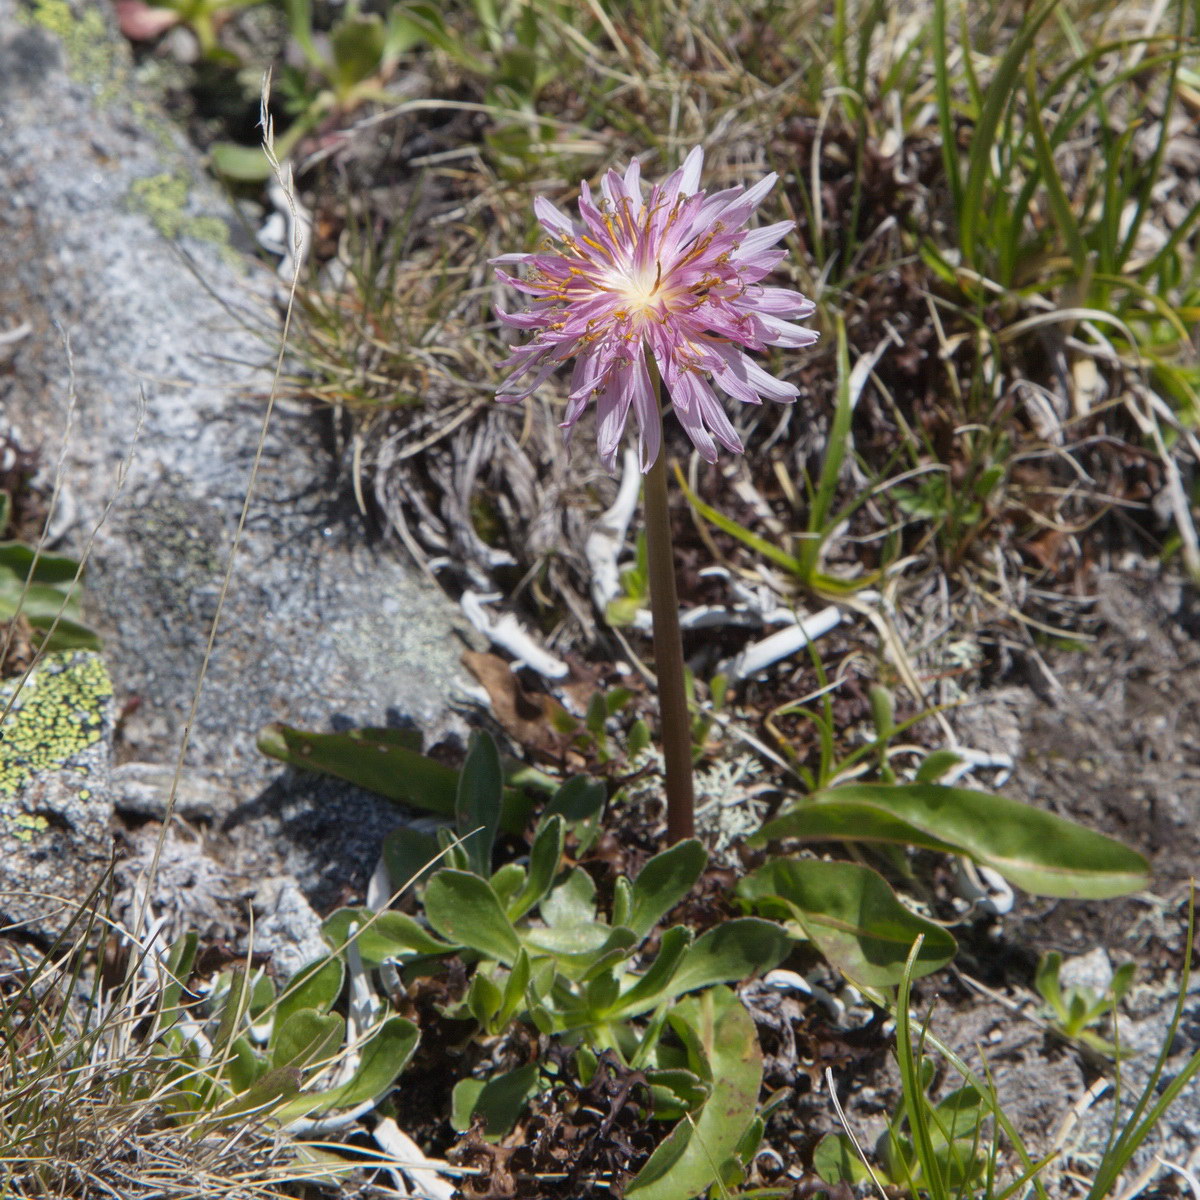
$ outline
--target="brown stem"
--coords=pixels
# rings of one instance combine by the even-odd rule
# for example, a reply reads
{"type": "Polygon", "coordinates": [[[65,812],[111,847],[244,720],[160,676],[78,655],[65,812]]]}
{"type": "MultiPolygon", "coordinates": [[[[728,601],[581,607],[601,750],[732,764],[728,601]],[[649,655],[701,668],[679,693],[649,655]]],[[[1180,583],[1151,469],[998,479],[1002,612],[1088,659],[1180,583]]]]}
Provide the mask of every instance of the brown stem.
{"type": "MultiPolygon", "coordinates": [[[[694,795],[690,720],[686,696],[683,655],[669,518],[665,445],[660,445],[658,456],[645,477],[644,502],[648,570],[653,628],[653,639],[665,769],[668,840],[671,844],[694,835],[694,795]]],[[[657,368],[651,358],[650,369],[657,397],[661,389],[657,368]]]]}

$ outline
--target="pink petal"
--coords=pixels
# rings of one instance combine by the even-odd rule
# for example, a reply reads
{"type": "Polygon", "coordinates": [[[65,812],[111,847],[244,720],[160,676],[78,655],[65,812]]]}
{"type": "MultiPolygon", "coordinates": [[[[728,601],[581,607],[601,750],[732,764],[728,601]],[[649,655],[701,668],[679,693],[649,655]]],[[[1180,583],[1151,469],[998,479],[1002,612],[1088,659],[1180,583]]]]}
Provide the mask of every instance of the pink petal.
{"type": "Polygon", "coordinates": [[[535,214],[542,225],[555,235],[561,238],[573,237],[574,232],[574,226],[572,221],[562,213],[548,200],[543,197],[539,196],[534,199],[533,205],[535,214]]]}

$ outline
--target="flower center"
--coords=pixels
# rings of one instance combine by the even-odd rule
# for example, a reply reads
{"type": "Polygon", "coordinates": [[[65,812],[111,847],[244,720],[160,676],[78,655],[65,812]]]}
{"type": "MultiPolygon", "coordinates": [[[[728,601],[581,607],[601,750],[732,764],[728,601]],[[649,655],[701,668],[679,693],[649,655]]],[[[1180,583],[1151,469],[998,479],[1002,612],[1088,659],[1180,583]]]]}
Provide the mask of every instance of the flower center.
{"type": "Polygon", "coordinates": [[[619,290],[631,314],[641,316],[656,308],[660,300],[661,266],[657,265],[623,275],[619,285],[619,290]]]}

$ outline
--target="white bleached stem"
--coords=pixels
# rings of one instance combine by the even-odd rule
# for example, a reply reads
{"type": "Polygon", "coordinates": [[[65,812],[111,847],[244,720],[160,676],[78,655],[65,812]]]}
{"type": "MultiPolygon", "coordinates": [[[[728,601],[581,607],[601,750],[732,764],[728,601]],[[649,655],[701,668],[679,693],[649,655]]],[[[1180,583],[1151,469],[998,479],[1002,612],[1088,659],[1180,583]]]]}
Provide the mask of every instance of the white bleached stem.
{"type": "Polygon", "coordinates": [[[492,595],[481,595],[468,590],[463,593],[460,602],[463,611],[470,623],[494,644],[505,650],[521,663],[547,678],[556,679],[566,677],[569,667],[539,646],[510,612],[495,620],[485,608],[485,603],[500,597],[492,595]]]}
{"type": "Polygon", "coordinates": [[[748,678],[795,653],[810,643],[832,631],[842,621],[842,612],[835,606],[829,606],[749,646],[721,667],[731,682],[748,678]]]}
{"type": "Polygon", "coordinates": [[[603,616],[610,602],[620,593],[621,587],[618,559],[624,547],[628,528],[636,510],[643,478],[636,451],[630,446],[624,451],[621,483],[614,504],[602,514],[585,541],[584,554],[590,570],[592,598],[598,612],[603,616]]]}

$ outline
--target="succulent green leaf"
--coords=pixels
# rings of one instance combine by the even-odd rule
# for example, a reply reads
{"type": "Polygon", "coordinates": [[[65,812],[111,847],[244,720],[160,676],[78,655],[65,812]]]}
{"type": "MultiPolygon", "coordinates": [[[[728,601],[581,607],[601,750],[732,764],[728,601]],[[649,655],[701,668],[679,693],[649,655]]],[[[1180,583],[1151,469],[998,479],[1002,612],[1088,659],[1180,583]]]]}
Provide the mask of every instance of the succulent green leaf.
{"type": "Polygon", "coordinates": [[[503,998],[503,994],[498,984],[484,971],[478,969],[472,978],[467,994],[467,1006],[471,1014],[482,1027],[488,1028],[493,1017],[499,1012],[503,998]]]}
{"type": "Polygon", "coordinates": [[[615,880],[613,895],[611,925],[616,926],[627,926],[632,908],[632,885],[626,876],[622,875],[615,880]]]}
{"type": "Polygon", "coordinates": [[[378,914],[367,908],[344,908],[330,915],[322,926],[324,935],[333,946],[340,949],[349,939],[351,925],[358,925],[354,935],[355,943],[365,965],[376,966],[388,961],[397,961],[420,956],[446,954],[461,948],[459,943],[439,940],[410,915],[390,910],[378,914]]]}
{"type": "Polygon", "coordinates": [[[536,1064],[528,1064],[514,1070],[494,1077],[486,1082],[474,1079],[466,1079],[459,1082],[453,1092],[451,1121],[457,1132],[464,1133],[469,1130],[476,1116],[483,1117],[483,1133],[486,1138],[495,1139],[503,1136],[512,1129],[524,1108],[527,1100],[539,1090],[539,1071],[536,1064]]]}
{"type": "Polygon", "coordinates": [[[680,842],[650,859],[644,866],[633,883],[631,899],[631,910],[626,924],[642,937],[647,936],[659,920],[692,889],[707,864],[707,852],[697,839],[690,839],[680,842]]]}
{"type": "Polygon", "coordinates": [[[602,810],[607,796],[606,786],[603,781],[587,776],[574,776],[563,783],[548,803],[543,816],[561,815],[566,821],[573,823],[591,818],[602,810]]]}
{"type": "Polygon", "coordinates": [[[244,1093],[260,1078],[267,1068],[267,1062],[253,1048],[248,1037],[240,1035],[231,1045],[231,1053],[225,1069],[227,1080],[234,1094],[244,1093]]]}
{"type": "Polygon", "coordinates": [[[502,1002],[494,1023],[497,1032],[505,1027],[524,1006],[526,1002],[526,993],[532,978],[531,960],[523,948],[519,953],[504,984],[502,1002]]]}
{"type": "Polygon", "coordinates": [[[693,1112],[708,1099],[712,1088],[693,1072],[680,1068],[647,1070],[646,1075],[651,1087],[655,1119],[681,1119],[684,1112],[693,1112]]]}
{"type": "Polygon", "coordinates": [[[175,1019],[184,987],[190,977],[199,944],[198,934],[191,932],[183,935],[172,944],[167,957],[166,970],[168,981],[162,992],[159,1009],[161,1026],[165,1027],[175,1019]]]}
{"type": "Polygon", "coordinates": [[[380,16],[371,13],[343,17],[331,30],[330,41],[340,91],[344,92],[380,71],[387,42],[387,32],[380,16]]]}
{"type": "Polygon", "coordinates": [[[663,933],[660,942],[659,952],[648,970],[628,989],[611,1004],[605,1015],[609,1017],[632,1017],[648,1010],[675,993],[667,991],[685,952],[692,942],[692,933],[686,926],[674,926],[663,933]]]}
{"type": "Polygon", "coordinates": [[[297,1068],[287,1067],[269,1070],[231,1104],[224,1104],[221,1109],[222,1117],[227,1119],[241,1113],[270,1114],[278,1118],[278,1106],[293,1097],[292,1103],[300,1102],[302,1098],[296,1096],[301,1086],[301,1073],[297,1068]]]}
{"type": "Polygon", "coordinates": [[[387,1019],[361,1047],[358,1067],[350,1080],[342,1086],[321,1092],[297,1096],[275,1114],[277,1119],[289,1121],[315,1111],[336,1108],[349,1108],[384,1095],[410,1060],[419,1040],[419,1031],[412,1022],[396,1015],[387,1019]]]}
{"type": "Polygon", "coordinates": [[[394,891],[410,887],[425,881],[433,870],[443,864],[440,857],[440,847],[436,836],[408,827],[402,826],[388,833],[385,839],[382,852],[391,885],[394,891]]]}
{"type": "Polygon", "coordinates": [[[832,1185],[846,1183],[853,1187],[870,1180],[870,1175],[847,1135],[830,1133],[824,1136],[813,1152],[813,1168],[822,1181],[832,1185]]]}
{"type": "Polygon", "coordinates": [[[281,1023],[272,1039],[271,1050],[271,1064],[274,1069],[286,1067],[302,1069],[312,1064],[321,1062],[335,1055],[343,1045],[345,1034],[345,1019],[338,1014],[321,1014],[311,1009],[300,1009],[290,1014],[287,1020],[281,1023]]]}
{"type": "Polygon", "coordinates": [[[932,752],[924,759],[916,773],[916,782],[923,783],[935,783],[951,770],[963,761],[961,756],[956,751],[949,749],[940,749],[932,752]]]}
{"type": "Polygon", "coordinates": [[[469,750],[458,780],[455,807],[455,827],[466,851],[471,868],[477,874],[485,878],[491,874],[492,851],[503,805],[504,783],[499,753],[495,740],[485,732],[477,732],[472,736],[469,750]]]}
{"type": "Polygon", "coordinates": [[[434,930],[445,938],[473,949],[489,958],[511,966],[521,948],[517,933],[488,881],[473,873],[446,869],[435,874],[426,887],[425,900],[426,917],[434,930]]]}
{"type": "Polygon", "coordinates": [[[508,904],[507,912],[510,920],[516,921],[541,902],[552,885],[562,857],[565,835],[565,823],[562,815],[555,814],[545,818],[539,823],[530,852],[528,873],[523,887],[508,904]]]}
{"type": "Polygon", "coordinates": [[[274,1020],[276,1027],[282,1027],[294,1013],[304,1009],[326,1014],[333,1005],[341,991],[344,977],[344,962],[339,956],[332,956],[303,966],[285,985],[274,1009],[274,1020]]]}
{"type": "Polygon", "coordinates": [[[489,881],[499,900],[507,909],[526,884],[527,873],[519,863],[510,862],[504,864],[492,873],[489,881]]]}
{"type": "Polygon", "coordinates": [[[685,951],[678,967],[671,977],[668,989],[669,995],[678,995],[717,983],[739,982],[777,966],[791,950],[792,941],[785,930],[774,922],[753,917],[746,917],[724,922],[705,932],[685,951]]]}
{"type": "Polygon", "coordinates": [[[942,927],[918,916],[902,905],[884,879],[872,869],[853,863],[778,858],[770,861],[739,883],[738,894],[753,902],[781,900],[804,933],[836,968],[859,985],[869,988],[893,987],[901,981],[910,949],[919,936],[925,937],[913,971],[918,976],[937,970],[952,959],[957,948],[954,938],[942,927]]]}
{"type": "Polygon", "coordinates": [[[586,985],[585,1004],[589,1012],[596,1013],[607,1011],[618,996],[620,986],[619,981],[611,971],[605,971],[592,976],[586,985]]]}
{"type": "Polygon", "coordinates": [[[208,148],[212,167],[220,174],[231,180],[247,183],[260,183],[270,178],[274,169],[261,147],[244,145],[229,141],[217,141],[208,148]]]}
{"type": "Polygon", "coordinates": [[[448,818],[455,816],[458,772],[419,753],[415,748],[420,740],[407,731],[382,728],[368,728],[342,733],[311,733],[280,724],[272,724],[260,731],[257,744],[260,751],[287,764],[332,775],[384,796],[448,818]]]}
{"type": "Polygon", "coordinates": [[[998,795],[924,782],[896,785],[854,784],[823,791],[768,823],[751,841],[757,845],[772,839],[876,841],[913,845],[970,856],[1033,894],[1067,898],[1105,899],[1147,887],[1150,872],[1145,858],[1122,843],[1046,811],[998,795]]]}
{"type": "Polygon", "coordinates": [[[540,909],[540,917],[550,927],[571,927],[596,924],[595,884],[588,872],[576,866],[558,886],[553,889],[542,903],[540,909]]]}
{"type": "Polygon", "coordinates": [[[0,621],[10,620],[20,611],[44,643],[41,648],[51,652],[78,648],[100,649],[100,641],[97,635],[83,624],[80,586],[72,587],[78,568],[77,561],[61,556],[36,552],[33,548],[20,541],[0,542],[0,621]]]}

